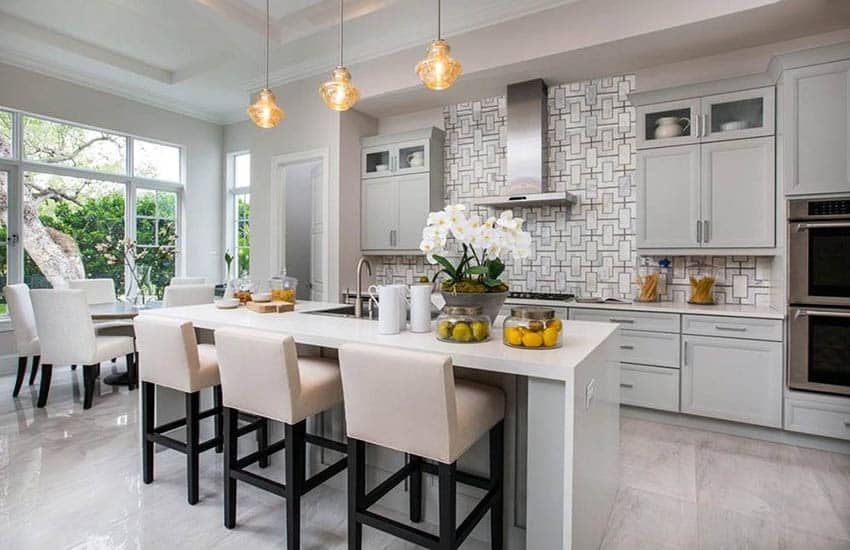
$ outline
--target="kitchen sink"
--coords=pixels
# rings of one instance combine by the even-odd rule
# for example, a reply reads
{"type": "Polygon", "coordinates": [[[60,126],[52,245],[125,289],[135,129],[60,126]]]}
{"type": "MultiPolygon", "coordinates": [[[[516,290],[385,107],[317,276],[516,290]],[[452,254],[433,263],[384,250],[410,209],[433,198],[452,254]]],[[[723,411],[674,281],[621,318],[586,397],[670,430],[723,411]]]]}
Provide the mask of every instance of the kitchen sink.
{"type": "MultiPolygon", "coordinates": [[[[355,310],[354,305],[347,305],[323,310],[305,312],[305,314],[324,316],[348,318],[356,318],[354,314],[355,310]]],[[[364,304],[362,320],[377,320],[377,309],[372,310],[364,304]]],[[[431,315],[432,320],[437,318],[440,312],[432,310],[431,315]]],[[[408,313],[408,320],[409,318],[409,311],[408,313]]]]}

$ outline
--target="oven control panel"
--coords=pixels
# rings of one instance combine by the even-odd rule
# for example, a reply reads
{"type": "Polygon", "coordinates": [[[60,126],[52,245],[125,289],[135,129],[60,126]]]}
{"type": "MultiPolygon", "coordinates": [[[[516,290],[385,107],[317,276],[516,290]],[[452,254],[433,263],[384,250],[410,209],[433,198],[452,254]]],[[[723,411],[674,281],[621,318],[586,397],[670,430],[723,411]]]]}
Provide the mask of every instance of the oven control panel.
{"type": "Polygon", "coordinates": [[[850,214],[850,200],[818,200],[808,202],[808,216],[830,216],[850,214]]]}
{"type": "Polygon", "coordinates": [[[788,201],[788,217],[789,221],[796,221],[840,219],[850,219],[850,196],[844,196],[840,197],[819,199],[794,199],[788,201]]]}

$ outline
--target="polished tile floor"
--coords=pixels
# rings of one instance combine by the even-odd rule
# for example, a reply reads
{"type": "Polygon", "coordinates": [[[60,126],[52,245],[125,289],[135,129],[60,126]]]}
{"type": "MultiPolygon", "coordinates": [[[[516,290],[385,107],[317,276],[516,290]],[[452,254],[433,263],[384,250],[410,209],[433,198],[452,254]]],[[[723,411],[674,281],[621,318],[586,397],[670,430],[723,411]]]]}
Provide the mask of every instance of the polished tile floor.
{"type": "MultiPolygon", "coordinates": [[[[201,502],[193,508],[186,504],[183,455],[168,451],[157,454],[156,483],[145,487],[140,478],[136,394],[102,385],[93,409],[82,411],[79,373],[57,368],[47,409],[35,409],[36,387],[25,388],[17,400],[11,398],[13,376],[0,377],[0,549],[132,549],[281,548],[284,537],[282,501],[249,488],[240,490],[238,528],[232,532],[221,527],[220,456],[208,452],[202,456],[201,502]]],[[[834,454],[624,418],[621,431],[621,488],[603,549],[850,549],[850,457],[834,454]]],[[[323,486],[305,498],[303,549],[345,549],[346,524],[343,493],[323,486]]],[[[411,547],[368,529],[364,547],[373,550],[411,547]]]]}

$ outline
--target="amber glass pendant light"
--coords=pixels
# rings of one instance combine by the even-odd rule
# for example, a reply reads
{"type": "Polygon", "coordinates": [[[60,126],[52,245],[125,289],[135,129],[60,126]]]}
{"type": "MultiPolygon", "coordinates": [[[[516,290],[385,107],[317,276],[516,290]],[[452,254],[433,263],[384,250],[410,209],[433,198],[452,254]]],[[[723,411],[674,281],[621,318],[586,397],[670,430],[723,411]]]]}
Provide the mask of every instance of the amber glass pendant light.
{"type": "Polygon", "coordinates": [[[431,43],[428,49],[426,58],[416,65],[416,73],[425,86],[432,90],[444,90],[450,87],[462,73],[462,64],[450,56],[450,45],[441,36],[441,0],[437,0],[438,6],[437,39],[431,43]]]}
{"type": "Polygon", "coordinates": [[[351,78],[351,74],[343,64],[343,0],[339,0],[339,62],[332,74],[331,80],[327,81],[321,86],[319,91],[322,98],[328,108],[337,111],[345,111],[351,108],[358,100],[360,96],[359,91],[353,83],[351,78]]]}
{"type": "Polygon", "coordinates": [[[266,0],[267,21],[266,36],[266,83],[265,88],[259,91],[255,102],[247,108],[247,113],[256,126],[266,129],[275,127],[284,117],[284,112],[276,103],[274,94],[269,88],[269,25],[270,13],[269,0],[266,0]]]}

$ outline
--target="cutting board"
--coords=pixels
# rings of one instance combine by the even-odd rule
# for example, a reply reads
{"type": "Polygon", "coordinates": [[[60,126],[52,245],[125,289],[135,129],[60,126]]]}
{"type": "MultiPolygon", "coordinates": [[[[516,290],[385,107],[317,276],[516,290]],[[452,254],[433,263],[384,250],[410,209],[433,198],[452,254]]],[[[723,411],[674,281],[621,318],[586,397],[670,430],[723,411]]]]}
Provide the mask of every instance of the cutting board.
{"type": "Polygon", "coordinates": [[[249,301],[246,305],[247,308],[258,313],[278,313],[294,311],[294,304],[289,302],[283,301],[257,302],[249,301]]]}

